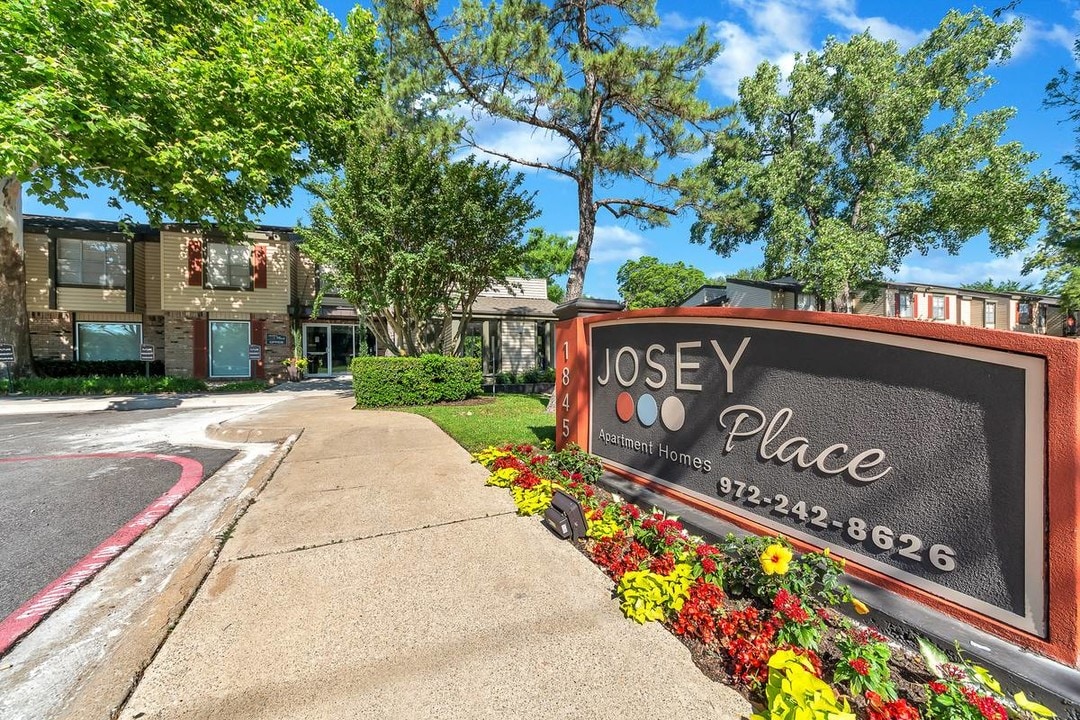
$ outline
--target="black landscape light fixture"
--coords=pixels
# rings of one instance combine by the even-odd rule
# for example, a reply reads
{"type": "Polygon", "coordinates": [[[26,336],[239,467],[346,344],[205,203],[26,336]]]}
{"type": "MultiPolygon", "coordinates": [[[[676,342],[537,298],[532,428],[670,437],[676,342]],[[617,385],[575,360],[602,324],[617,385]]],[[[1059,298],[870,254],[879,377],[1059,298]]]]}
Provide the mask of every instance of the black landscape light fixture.
{"type": "Polygon", "coordinates": [[[585,537],[587,530],[586,524],[582,509],[578,501],[561,491],[557,491],[552,498],[551,504],[544,515],[542,523],[557,536],[563,539],[570,539],[577,540],[585,537]]]}

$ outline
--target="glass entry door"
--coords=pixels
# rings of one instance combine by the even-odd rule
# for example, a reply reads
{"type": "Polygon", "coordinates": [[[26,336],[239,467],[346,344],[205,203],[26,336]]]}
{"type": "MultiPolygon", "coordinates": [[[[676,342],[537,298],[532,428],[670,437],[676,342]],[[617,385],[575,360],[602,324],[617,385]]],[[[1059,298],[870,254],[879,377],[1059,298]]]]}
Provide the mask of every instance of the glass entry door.
{"type": "Polygon", "coordinates": [[[350,325],[322,324],[305,324],[304,329],[304,355],[308,361],[307,375],[312,376],[320,376],[325,377],[337,374],[345,374],[350,372],[351,361],[355,355],[355,327],[350,325]]]}

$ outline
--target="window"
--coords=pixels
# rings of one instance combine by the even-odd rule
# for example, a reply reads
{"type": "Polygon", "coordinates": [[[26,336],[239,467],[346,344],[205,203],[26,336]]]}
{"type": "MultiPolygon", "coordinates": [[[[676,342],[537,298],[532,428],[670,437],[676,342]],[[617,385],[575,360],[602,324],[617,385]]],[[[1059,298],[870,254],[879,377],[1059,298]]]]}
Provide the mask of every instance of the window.
{"type": "Polygon", "coordinates": [[[63,238],[57,240],[57,278],[60,285],[77,285],[114,288],[126,288],[127,258],[127,246],[125,242],[63,238]]]}
{"type": "Polygon", "coordinates": [[[230,321],[210,321],[210,376],[215,377],[248,377],[251,373],[250,361],[248,357],[248,347],[250,343],[250,323],[230,321]]]}
{"type": "Polygon", "coordinates": [[[996,326],[996,303],[994,302],[986,301],[984,309],[984,327],[992,328],[996,326]]]}
{"type": "Polygon", "coordinates": [[[932,318],[935,320],[941,320],[946,319],[946,298],[943,296],[928,296],[931,298],[932,308],[932,318]]]}
{"type": "Polygon", "coordinates": [[[113,323],[79,322],[76,326],[78,359],[82,361],[139,360],[142,337],[142,323],[113,323]]]}
{"type": "Polygon", "coordinates": [[[214,288],[252,289],[252,280],[251,247],[246,245],[233,245],[222,243],[206,243],[206,287],[214,288]]]}
{"type": "Polygon", "coordinates": [[[913,310],[912,293],[908,292],[899,292],[897,299],[897,316],[903,318],[913,318],[913,310]]]}
{"type": "Polygon", "coordinates": [[[1032,303],[1028,302],[1020,302],[1018,305],[1018,324],[1023,325],[1028,325],[1032,323],[1032,303]]]}

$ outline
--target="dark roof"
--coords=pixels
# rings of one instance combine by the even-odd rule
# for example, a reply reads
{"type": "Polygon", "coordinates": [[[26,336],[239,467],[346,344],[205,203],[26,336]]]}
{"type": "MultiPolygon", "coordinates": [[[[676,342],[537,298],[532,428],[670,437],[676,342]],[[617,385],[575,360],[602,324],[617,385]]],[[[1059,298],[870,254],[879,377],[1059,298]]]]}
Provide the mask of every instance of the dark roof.
{"type": "Polygon", "coordinates": [[[803,284],[789,276],[784,276],[776,279],[763,281],[737,278],[727,278],[727,284],[737,284],[771,290],[796,291],[801,291],[803,284]]]}
{"type": "MultiPolygon", "coordinates": [[[[90,232],[97,233],[117,233],[125,232],[119,221],[107,221],[90,219],[24,214],[23,219],[24,232],[46,232],[53,229],[64,231],[90,232]]],[[[144,223],[129,223],[126,230],[135,234],[157,234],[157,230],[144,223]]]]}
{"type": "MultiPolygon", "coordinates": [[[[54,229],[59,231],[105,233],[121,233],[125,231],[119,221],[112,221],[29,214],[24,214],[23,219],[24,232],[47,232],[54,229]]],[[[259,225],[251,228],[256,231],[280,235],[292,240],[298,239],[293,228],[287,226],[259,225]]],[[[159,229],[145,223],[129,223],[126,230],[133,234],[155,236],[159,235],[159,229]]],[[[196,228],[195,224],[165,223],[161,226],[168,229],[196,228]]]]}
{"type": "Polygon", "coordinates": [[[472,305],[472,315],[542,316],[554,318],[555,303],[547,299],[496,297],[479,297],[472,305]]]}

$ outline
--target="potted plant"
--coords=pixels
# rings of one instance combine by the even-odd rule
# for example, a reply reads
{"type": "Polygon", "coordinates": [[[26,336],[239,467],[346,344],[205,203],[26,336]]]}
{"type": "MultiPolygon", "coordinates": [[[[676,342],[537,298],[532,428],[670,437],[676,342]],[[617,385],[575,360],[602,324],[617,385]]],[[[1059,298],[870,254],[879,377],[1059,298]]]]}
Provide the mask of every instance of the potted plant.
{"type": "Polygon", "coordinates": [[[288,377],[290,381],[297,381],[303,378],[303,375],[308,365],[307,359],[302,357],[292,357],[282,361],[287,371],[288,377]]]}

